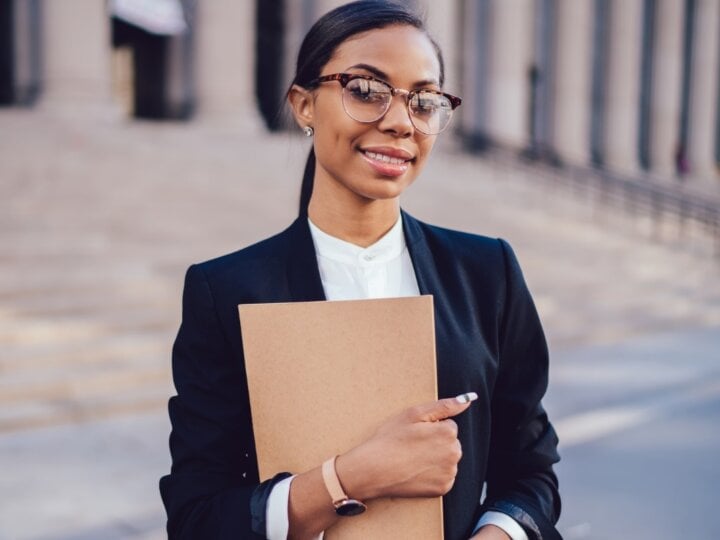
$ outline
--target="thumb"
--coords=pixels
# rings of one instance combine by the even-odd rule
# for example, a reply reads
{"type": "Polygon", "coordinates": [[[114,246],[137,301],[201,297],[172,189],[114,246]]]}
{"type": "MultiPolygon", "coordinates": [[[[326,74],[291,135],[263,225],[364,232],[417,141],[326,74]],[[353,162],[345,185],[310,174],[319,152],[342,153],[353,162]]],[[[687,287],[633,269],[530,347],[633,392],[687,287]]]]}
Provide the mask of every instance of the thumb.
{"type": "Polygon", "coordinates": [[[433,422],[438,421],[455,416],[466,410],[469,406],[471,402],[476,400],[479,396],[474,392],[469,392],[453,398],[446,398],[414,407],[411,411],[412,420],[420,422],[433,422]]]}

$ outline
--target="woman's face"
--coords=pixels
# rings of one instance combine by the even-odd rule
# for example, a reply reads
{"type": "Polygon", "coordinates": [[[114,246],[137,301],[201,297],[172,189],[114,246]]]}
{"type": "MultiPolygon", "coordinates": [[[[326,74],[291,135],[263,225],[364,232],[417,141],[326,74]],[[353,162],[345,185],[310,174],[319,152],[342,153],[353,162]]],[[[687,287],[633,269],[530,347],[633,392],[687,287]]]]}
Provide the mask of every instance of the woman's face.
{"type": "MultiPolygon", "coordinates": [[[[394,97],[386,114],[380,119],[371,123],[361,123],[349,117],[344,110],[342,100],[342,86],[338,81],[321,83],[315,90],[308,106],[310,117],[307,122],[315,131],[314,145],[316,157],[315,183],[330,182],[332,187],[363,201],[370,201],[396,198],[412,183],[424,166],[436,137],[421,133],[411,124],[405,96],[399,94],[394,97]]],[[[320,75],[343,73],[370,75],[386,82],[395,88],[410,90],[424,88],[439,89],[440,66],[436,51],[426,34],[412,26],[396,25],[359,34],[342,43],[322,70],[320,75]]]]}

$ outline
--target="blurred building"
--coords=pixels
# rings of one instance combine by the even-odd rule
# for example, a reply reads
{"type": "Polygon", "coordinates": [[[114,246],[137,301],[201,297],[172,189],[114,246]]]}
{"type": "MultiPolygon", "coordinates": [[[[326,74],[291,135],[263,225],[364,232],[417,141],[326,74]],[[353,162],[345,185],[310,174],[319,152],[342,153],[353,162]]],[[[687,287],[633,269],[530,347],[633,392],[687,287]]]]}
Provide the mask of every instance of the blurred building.
{"type": "MultiPolygon", "coordinates": [[[[444,49],[448,71],[447,88],[465,98],[455,123],[456,132],[471,150],[502,146],[550,163],[584,165],[625,174],[683,178],[692,183],[720,184],[720,0],[406,0],[425,10],[430,28],[444,49]]],[[[171,0],[181,5],[186,25],[171,25],[165,30],[111,13],[115,3],[98,0],[0,0],[0,101],[5,104],[39,104],[66,103],[123,106],[134,116],[164,118],[211,117],[255,127],[284,128],[281,107],[301,38],[318,15],[344,2],[339,0],[171,0]],[[144,92],[151,96],[144,102],[138,97],[144,92]]],[[[166,0],[135,0],[134,5],[157,6],[166,0]]]]}
{"type": "MultiPolygon", "coordinates": [[[[683,175],[694,180],[717,183],[720,158],[720,125],[718,112],[720,63],[720,0],[481,0],[456,2],[456,44],[461,58],[461,86],[467,109],[463,111],[462,130],[470,144],[481,147],[488,144],[500,144],[526,150],[527,155],[576,164],[587,164],[629,174],[649,172],[662,176],[683,175]]],[[[440,8],[439,3],[429,2],[432,12],[440,8]]]]}

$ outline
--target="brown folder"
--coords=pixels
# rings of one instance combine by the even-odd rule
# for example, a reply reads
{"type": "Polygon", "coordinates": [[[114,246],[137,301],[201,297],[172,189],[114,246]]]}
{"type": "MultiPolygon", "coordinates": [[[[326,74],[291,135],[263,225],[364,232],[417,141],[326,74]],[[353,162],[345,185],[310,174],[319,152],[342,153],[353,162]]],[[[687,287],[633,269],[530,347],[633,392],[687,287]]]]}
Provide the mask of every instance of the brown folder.
{"type": "MultiPolygon", "coordinates": [[[[239,310],[260,479],[265,480],[282,471],[300,473],[320,465],[328,458],[346,451],[370,437],[380,423],[409,406],[437,399],[434,320],[432,296],[366,300],[239,305],[239,310]]],[[[364,515],[343,518],[324,535],[327,540],[376,540],[405,538],[436,540],[443,538],[442,498],[387,498],[370,501],[364,515]]]]}

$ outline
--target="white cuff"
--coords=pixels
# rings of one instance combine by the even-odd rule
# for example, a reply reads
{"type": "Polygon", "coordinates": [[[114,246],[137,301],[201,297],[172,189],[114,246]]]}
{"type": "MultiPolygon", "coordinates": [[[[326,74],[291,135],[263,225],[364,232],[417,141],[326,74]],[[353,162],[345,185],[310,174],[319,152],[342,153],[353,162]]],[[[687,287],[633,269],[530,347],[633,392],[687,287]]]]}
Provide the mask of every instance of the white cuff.
{"type": "Polygon", "coordinates": [[[286,540],[288,535],[289,527],[288,509],[290,485],[295,476],[292,476],[277,483],[273,488],[267,499],[266,508],[266,535],[268,540],[286,540]]]}
{"type": "Polygon", "coordinates": [[[527,535],[521,526],[512,518],[506,514],[499,512],[489,511],[484,514],[481,517],[473,532],[474,535],[481,527],[488,525],[493,525],[502,529],[505,533],[509,535],[512,540],[528,540],[527,535]]]}
{"type": "MultiPolygon", "coordinates": [[[[273,488],[267,499],[266,508],[266,532],[267,540],[287,540],[289,528],[289,518],[288,513],[290,488],[294,475],[277,483],[273,488]]],[[[322,540],[325,533],[321,533],[315,540],[322,540]]]]}

